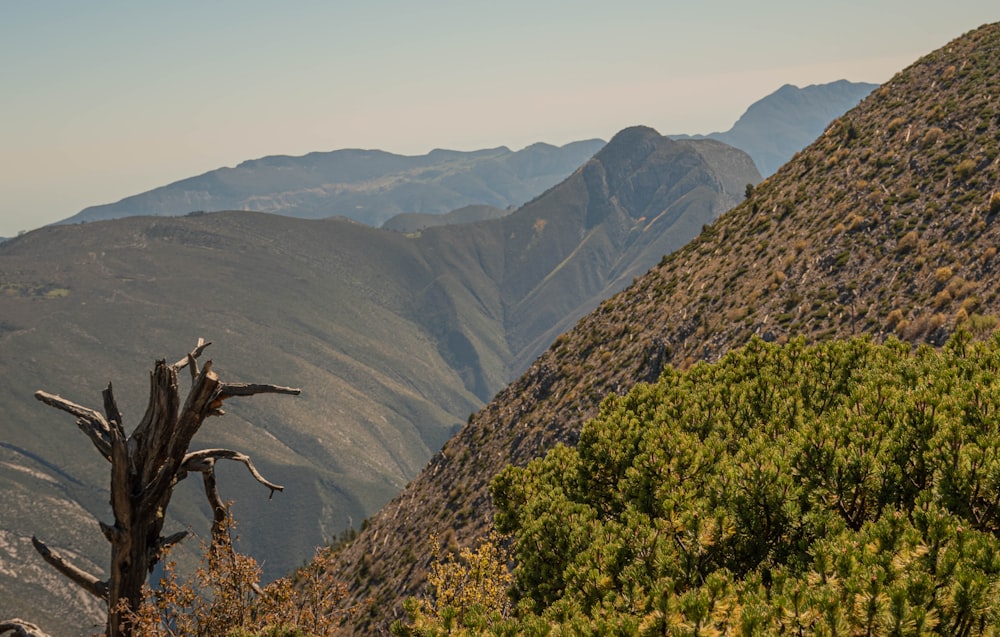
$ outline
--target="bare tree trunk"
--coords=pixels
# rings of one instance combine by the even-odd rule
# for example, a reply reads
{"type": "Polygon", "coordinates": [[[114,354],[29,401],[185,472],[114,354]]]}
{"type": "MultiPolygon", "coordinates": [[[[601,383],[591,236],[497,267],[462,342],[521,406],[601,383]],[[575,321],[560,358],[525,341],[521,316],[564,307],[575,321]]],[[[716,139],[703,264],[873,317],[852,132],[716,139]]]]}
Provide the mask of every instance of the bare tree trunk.
{"type": "MultiPolygon", "coordinates": [[[[213,371],[209,360],[199,371],[197,359],[209,344],[200,338],[197,347],[184,358],[172,364],[157,360],[151,376],[150,398],[145,414],[130,436],[126,436],[110,383],[103,393],[104,414],[42,391],[35,392],[38,400],[76,416],[76,423],[111,465],[111,504],[114,517],[114,524],[99,523],[111,546],[111,561],[108,580],[104,581],[72,565],[35,538],[32,542],[42,558],[72,581],[108,603],[107,636],[112,637],[129,637],[134,634],[127,619],[137,613],[142,603],[142,588],[164,548],[183,539],[186,533],[181,532],[165,537],[161,535],[174,486],[191,471],[203,473],[207,496],[214,512],[213,534],[218,532],[225,509],[215,485],[214,465],[217,458],[243,462],[255,478],[274,492],[284,488],[263,479],[247,455],[227,449],[212,449],[188,452],[191,440],[207,417],[221,415],[223,401],[229,398],[264,393],[299,394],[299,389],[272,385],[223,383],[213,371]],[[190,369],[192,385],[182,406],[178,386],[178,372],[185,367],[190,369]]],[[[16,635],[45,637],[38,628],[21,620],[0,621],[0,635],[9,630],[21,630],[16,635]]]]}

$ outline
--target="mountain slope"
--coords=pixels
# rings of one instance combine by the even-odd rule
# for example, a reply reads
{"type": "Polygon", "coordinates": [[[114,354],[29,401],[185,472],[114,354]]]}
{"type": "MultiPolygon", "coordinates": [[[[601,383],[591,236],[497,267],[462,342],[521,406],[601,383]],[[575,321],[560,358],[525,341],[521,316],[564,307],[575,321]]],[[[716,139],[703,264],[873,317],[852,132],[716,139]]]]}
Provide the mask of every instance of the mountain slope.
{"type": "Polygon", "coordinates": [[[544,200],[527,204],[516,219],[510,219],[511,233],[532,236],[530,242],[511,242],[506,255],[507,268],[501,290],[509,310],[508,339],[515,354],[515,370],[525,369],[554,339],[605,298],[618,291],[658,261],[660,257],[681,247],[719,216],[743,198],[747,184],[756,184],[760,178],[745,154],[712,140],[674,142],[645,127],[627,129],[565,182],[548,193],[544,200]],[[541,278],[530,274],[539,271],[548,273],[541,278]],[[569,250],[575,236],[583,238],[569,250]],[[590,299],[581,306],[576,299],[590,299]]]}
{"type": "Polygon", "coordinates": [[[996,258],[1000,226],[1000,23],[975,30],[913,64],[828,128],[824,135],[755,189],[751,198],[719,219],[697,238],[590,314],[552,345],[522,377],[501,392],[442,448],[414,481],[379,513],[341,557],[341,566],[356,598],[373,596],[375,611],[358,624],[367,632],[391,618],[401,598],[419,592],[427,564],[425,548],[433,532],[459,546],[474,542],[490,524],[492,509],[486,485],[504,465],[524,463],[560,442],[574,442],[583,422],[595,415],[600,401],[611,392],[622,394],[637,382],[655,380],[666,365],[685,367],[699,360],[713,360],[756,335],[779,342],[795,334],[815,340],[866,332],[882,337],[893,333],[916,342],[941,343],[957,324],[980,334],[994,330],[1000,313],[1000,263],[996,258]]]}
{"type": "MultiPolygon", "coordinates": [[[[342,219],[306,220],[242,211],[172,217],[133,217],[98,223],[50,226],[0,245],[0,401],[6,417],[0,423],[0,488],[11,503],[0,527],[0,615],[25,615],[34,606],[69,623],[83,611],[70,586],[47,572],[30,547],[31,533],[40,532],[55,546],[69,548],[98,573],[106,547],[90,522],[68,530],[48,524],[65,508],[84,520],[88,511],[107,518],[106,467],[68,421],[30,398],[40,388],[90,406],[111,379],[127,419],[144,411],[146,373],[154,358],[181,356],[200,335],[216,342],[208,354],[225,377],[300,386],[304,393],[293,400],[261,399],[235,404],[225,419],[199,433],[198,447],[233,447],[251,453],[263,473],[288,489],[270,502],[239,469],[221,468],[224,497],[235,497],[243,547],[264,561],[266,576],[283,573],[347,526],[370,515],[403,487],[468,416],[521,371],[516,367],[558,322],[583,313],[630,271],[649,268],[661,255],[663,242],[683,243],[735,201],[758,175],[748,155],[711,141],[672,141],[645,127],[624,130],[571,178],[505,218],[428,229],[414,235],[380,230],[342,219]],[[58,595],[40,595],[43,585],[58,595]]],[[[196,484],[181,484],[170,515],[177,527],[207,528],[208,513],[196,484]]]]}
{"type": "Polygon", "coordinates": [[[751,105],[728,131],[693,137],[714,139],[743,150],[751,156],[763,176],[770,176],[796,153],[817,138],[830,122],[852,108],[879,86],[875,84],[840,81],[800,88],[792,85],[786,85],[751,105]]]}
{"type": "Polygon", "coordinates": [[[221,168],[112,203],[87,208],[62,223],[102,220],[138,215],[175,216],[195,211],[254,210],[310,219],[343,216],[375,227],[398,213],[445,213],[474,203],[503,208],[520,205],[563,179],[604,145],[602,140],[577,141],[560,147],[537,143],[515,152],[503,147],[468,152],[436,150],[421,156],[402,156],[382,151],[349,149],[314,153],[299,157],[271,156],[244,162],[233,168],[221,168]]]}

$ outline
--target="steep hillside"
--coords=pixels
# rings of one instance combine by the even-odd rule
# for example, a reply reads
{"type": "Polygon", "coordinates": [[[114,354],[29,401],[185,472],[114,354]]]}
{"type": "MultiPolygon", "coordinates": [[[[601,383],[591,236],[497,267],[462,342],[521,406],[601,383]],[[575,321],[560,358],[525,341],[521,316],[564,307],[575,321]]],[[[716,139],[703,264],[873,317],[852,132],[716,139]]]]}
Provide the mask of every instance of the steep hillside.
{"type": "Polygon", "coordinates": [[[751,105],[728,131],[693,137],[714,139],[743,150],[751,156],[763,176],[770,176],[796,153],[817,138],[830,122],[855,106],[879,85],[868,83],[854,83],[843,79],[829,84],[812,85],[801,88],[788,84],[751,105]]]}
{"type": "MultiPolygon", "coordinates": [[[[235,498],[243,547],[264,561],[266,575],[279,574],[301,562],[319,544],[372,514],[412,478],[436,449],[509,380],[559,322],[583,314],[624,277],[654,264],[670,241],[679,246],[736,200],[758,176],[748,155],[711,141],[674,142],[645,127],[625,130],[568,180],[502,219],[432,228],[411,234],[378,230],[343,219],[305,220],[248,212],[126,218],[107,222],[47,227],[0,245],[0,393],[0,488],[10,503],[0,524],[0,616],[38,614],[70,622],[83,611],[79,597],[34,556],[29,537],[38,531],[98,572],[106,549],[86,513],[107,517],[106,465],[68,421],[30,398],[37,388],[55,392],[81,404],[92,404],[111,380],[127,419],[144,411],[147,372],[154,358],[181,356],[199,335],[215,342],[210,354],[225,377],[302,386],[303,395],[293,400],[256,400],[235,405],[225,420],[203,431],[198,445],[234,447],[252,454],[263,472],[288,490],[269,502],[244,472],[223,467],[223,496],[235,498]],[[82,525],[51,526],[64,509],[82,525]]],[[[197,484],[182,484],[170,514],[178,528],[207,529],[207,514],[197,484]]]]}
{"type": "Polygon", "coordinates": [[[312,153],[301,157],[271,156],[244,162],[233,168],[222,168],[126,198],[115,203],[90,207],[63,221],[69,223],[110,219],[136,215],[175,216],[195,211],[254,210],[310,219],[343,216],[375,227],[399,213],[445,213],[474,203],[503,208],[520,205],[562,180],[604,145],[602,140],[584,140],[560,147],[539,143],[515,152],[505,147],[468,152],[436,150],[421,156],[403,156],[376,150],[342,150],[312,153]]]}
{"type": "Polygon", "coordinates": [[[1000,23],[975,30],[913,64],[828,128],[818,140],[755,189],[750,199],[720,218],[694,241],[664,260],[625,291],[608,300],[558,340],[525,373],[474,416],[399,496],[369,521],[366,530],[341,556],[343,572],[357,597],[373,596],[375,611],[358,625],[370,632],[391,616],[401,598],[418,591],[427,565],[425,546],[434,531],[454,545],[471,543],[488,527],[493,512],[486,485],[502,467],[538,456],[560,441],[574,443],[583,422],[595,415],[600,401],[611,392],[622,394],[638,382],[655,380],[666,365],[684,367],[698,360],[713,360],[756,335],[773,342],[800,334],[814,341],[868,332],[879,338],[891,333],[916,342],[941,343],[958,323],[981,335],[994,330],[1000,311],[1000,264],[996,257],[1000,228],[1000,23]]]}

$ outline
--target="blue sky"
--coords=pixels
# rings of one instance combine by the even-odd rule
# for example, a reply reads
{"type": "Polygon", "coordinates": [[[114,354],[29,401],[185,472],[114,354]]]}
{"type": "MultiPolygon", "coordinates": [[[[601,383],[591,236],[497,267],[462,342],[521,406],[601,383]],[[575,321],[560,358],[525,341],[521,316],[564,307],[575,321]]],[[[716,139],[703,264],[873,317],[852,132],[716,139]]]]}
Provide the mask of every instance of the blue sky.
{"type": "Polygon", "coordinates": [[[365,1],[175,0],[168,2],[0,0],[0,237],[68,217],[89,205],[109,202],[212,169],[271,154],[299,154],[343,148],[373,148],[418,155],[437,147],[469,150],[504,145],[516,149],[537,141],[559,144],[595,136],[607,139],[623,127],[644,123],[664,133],[701,133],[727,129],[749,104],[787,83],[805,85],[836,80],[883,82],[911,62],[973,28],[1000,19],[996,0],[844,0],[840,2],[705,0],[699,2],[506,0],[502,2],[369,0],[365,1]]]}

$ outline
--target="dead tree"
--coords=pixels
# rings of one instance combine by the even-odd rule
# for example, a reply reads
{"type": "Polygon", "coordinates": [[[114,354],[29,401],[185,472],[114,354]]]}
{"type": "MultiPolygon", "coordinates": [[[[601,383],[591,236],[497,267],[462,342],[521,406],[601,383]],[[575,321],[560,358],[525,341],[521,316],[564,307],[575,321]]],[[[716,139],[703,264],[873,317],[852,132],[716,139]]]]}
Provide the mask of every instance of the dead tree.
{"type": "MultiPolygon", "coordinates": [[[[262,384],[231,384],[220,381],[208,360],[200,370],[197,360],[209,344],[200,338],[195,350],[172,365],[160,359],[152,372],[149,402],[143,418],[128,437],[110,385],[102,392],[104,413],[78,405],[59,396],[39,391],[35,395],[38,400],[75,416],[77,424],[111,466],[110,495],[114,521],[110,524],[99,522],[101,530],[111,545],[109,577],[103,580],[71,564],[36,538],[32,538],[35,548],[46,562],[89,593],[106,601],[108,608],[106,633],[109,637],[130,636],[133,632],[126,618],[138,611],[143,601],[142,587],[165,548],[183,539],[186,531],[162,536],[166,510],[175,485],[191,472],[201,473],[208,499],[214,511],[213,533],[218,532],[227,513],[216,487],[214,465],[220,458],[244,463],[255,479],[274,492],[284,488],[265,479],[257,470],[248,455],[225,449],[187,450],[206,417],[223,415],[222,403],[229,398],[265,393],[300,394],[300,389],[262,384]],[[191,371],[192,384],[185,401],[181,404],[177,373],[186,367],[191,371]]],[[[0,621],[0,636],[13,630],[15,635],[45,635],[38,627],[22,620],[0,621]]]]}

